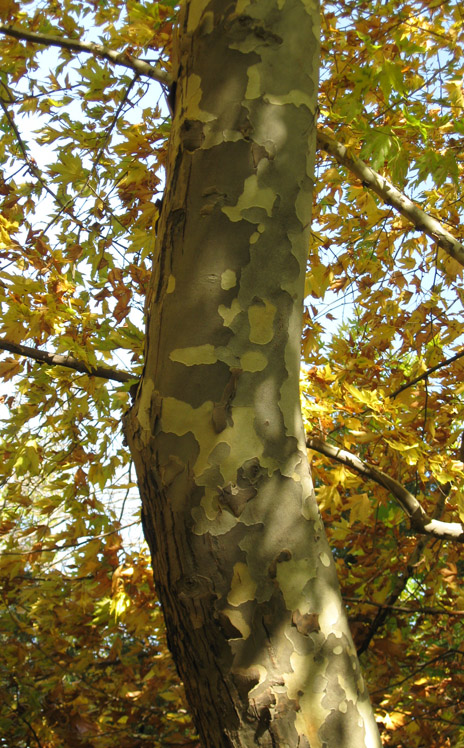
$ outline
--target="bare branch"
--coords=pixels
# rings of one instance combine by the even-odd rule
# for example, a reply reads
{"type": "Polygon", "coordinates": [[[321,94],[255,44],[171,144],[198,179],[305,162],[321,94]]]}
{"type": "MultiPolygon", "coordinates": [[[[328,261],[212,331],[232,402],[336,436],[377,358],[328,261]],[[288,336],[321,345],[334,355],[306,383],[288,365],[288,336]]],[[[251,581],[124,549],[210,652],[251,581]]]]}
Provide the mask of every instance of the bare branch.
{"type": "Polygon", "coordinates": [[[427,514],[418,500],[397,481],[373,466],[366,463],[356,456],[348,452],[317,438],[309,437],[306,442],[307,447],[323,454],[332,459],[341,463],[366,478],[373,480],[391,492],[409,518],[413,529],[421,533],[443,539],[449,539],[464,543],[464,529],[461,523],[450,523],[430,518],[427,514]]]}
{"type": "Polygon", "coordinates": [[[364,162],[351,154],[347,148],[334,139],[332,135],[321,128],[317,128],[317,140],[319,147],[335,158],[337,162],[346,167],[361,180],[363,184],[371,189],[388,204],[397,210],[414,225],[416,229],[423,232],[459,263],[464,266],[464,245],[459,241],[437,220],[426,213],[383,177],[372,169],[364,162]]]}
{"type": "Polygon", "coordinates": [[[109,61],[114,64],[129,68],[141,75],[146,76],[166,86],[171,84],[171,77],[169,73],[157,66],[153,66],[147,62],[134,57],[126,52],[116,52],[102,45],[90,42],[83,42],[73,39],[56,37],[52,35],[35,33],[27,30],[8,26],[0,22],[0,33],[23,41],[27,41],[44,46],[55,46],[79,53],[91,54],[109,61]]]}
{"type": "Polygon", "coordinates": [[[5,350],[15,354],[36,360],[50,366],[55,365],[66,367],[88,375],[98,377],[123,383],[131,381],[136,381],[137,377],[130,373],[104,366],[92,366],[76,359],[69,355],[53,354],[36,348],[14,343],[0,337],[0,350],[5,350]]]}

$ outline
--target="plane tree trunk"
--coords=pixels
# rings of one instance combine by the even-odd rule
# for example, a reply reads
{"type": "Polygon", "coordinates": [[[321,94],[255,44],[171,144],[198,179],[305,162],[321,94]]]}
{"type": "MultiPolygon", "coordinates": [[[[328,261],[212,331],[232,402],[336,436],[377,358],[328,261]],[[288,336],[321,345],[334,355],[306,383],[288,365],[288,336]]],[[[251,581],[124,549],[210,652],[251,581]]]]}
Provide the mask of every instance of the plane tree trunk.
{"type": "Polygon", "coordinates": [[[136,466],[143,506],[143,522],[172,651],[205,748],[248,748],[255,746],[301,748],[370,748],[381,745],[344,612],[334,566],[314,496],[307,459],[299,399],[300,339],[305,268],[310,225],[318,70],[318,6],[310,0],[187,0],[181,18],[177,53],[173,124],[168,156],[167,182],[149,296],[146,365],[134,406],[126,418],[125,431],[136,466]]]}

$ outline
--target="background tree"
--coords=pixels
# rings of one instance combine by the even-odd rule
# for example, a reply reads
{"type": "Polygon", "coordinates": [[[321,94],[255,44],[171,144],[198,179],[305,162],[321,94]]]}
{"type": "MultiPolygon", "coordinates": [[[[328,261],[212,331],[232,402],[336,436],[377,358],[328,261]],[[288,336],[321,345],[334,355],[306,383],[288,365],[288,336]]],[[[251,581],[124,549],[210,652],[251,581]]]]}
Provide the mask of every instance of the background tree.
{"type": "MultiPolygon", "coordinates": [[[[161,708],[174,694],[164,657],[152,659],[163,646],[158,617],[143,556],[122,548],[123,500],[133,483],[126,449],[116,435],[121,411],[129,407],[129,379],[141,373],[143,338],[140,312],[147,292],[162,166],[166,160],[167,119],[153,105],[153,78],[168,84],[172,13],[170,6],[127,4],[124,9],[91,4],[31,6],[6,3],[2,9],[4,26],[19,28],[19,37],[6,35],[2,44],[3,209],[1,221],[3,347],[11,352],[2,363],[5,400],[13,416],[3,430],[2,455],[6,483],[2,520],[2,570],[5,631],[2,730],[6,744],[89,745],[190,743],[182,711],[161,708]],[[45,367],[32,361],[44,349],[65,355],[71,368],[45,367]],[[128,384],[109,383],[84,371],[115,376],[114,365],[128,373],[128,384]],[[135,116],[133,107],[149,89],[150,97],[135,116]],[[105,47],[84,47],[88,39],[105,47]]],[[[459,228],[461,202],[462,26],[459,4],[396,3],[325,5],[322,18],[323,47],[320,95],[318,181],[307,284],[303,392],[311,447],[327,451],[327,442],[355,454],[377,469],[369,477],[349,471],[350,458],[338,451],[339,463],[312,451],[313,471],[354,633],[386,745],[457,745],[462,738],[460,546],[427,537],[417,539],[394,498],[395,485],[375,482],[379,470],[398,481],[436,520],[457,521],[461,506],[462,365],[460,355],[462,301],[459,228]],[[399,212],[384,177],[409,193],[442,228],[430,227],[420,213],[399,212]],[[361,172],[357,154],[380,174],[361,172]]]]}

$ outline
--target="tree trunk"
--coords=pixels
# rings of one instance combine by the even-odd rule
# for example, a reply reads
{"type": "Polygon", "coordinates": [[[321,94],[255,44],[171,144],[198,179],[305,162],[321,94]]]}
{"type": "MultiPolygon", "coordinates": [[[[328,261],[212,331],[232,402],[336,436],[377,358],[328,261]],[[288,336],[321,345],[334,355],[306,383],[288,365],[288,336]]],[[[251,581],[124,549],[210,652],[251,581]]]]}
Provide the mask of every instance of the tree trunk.
{"type": "Polygon", "coordinates": [[[188,0],[181,15],[174,118],[169,150],[167,182],[151,286],[145,371],[134,406],[125,420],[126,433],[136,465],[143,505],[143,522],[171,647],[204,745],[208,748],[264,746],[361,748],[381,745],[347,624],[334,566],[313,493],[299,403],[299,370],[302,301],[310,223],[318,70],[318,7],[310,0],[188,0]]]}

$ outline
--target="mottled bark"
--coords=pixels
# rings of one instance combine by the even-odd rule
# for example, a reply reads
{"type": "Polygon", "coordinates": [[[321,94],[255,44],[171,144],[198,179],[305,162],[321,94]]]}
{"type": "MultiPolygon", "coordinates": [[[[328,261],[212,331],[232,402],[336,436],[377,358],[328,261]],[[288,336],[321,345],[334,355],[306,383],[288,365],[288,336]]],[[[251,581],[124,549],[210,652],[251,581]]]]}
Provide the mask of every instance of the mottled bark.
{"type": "Polygon", "coordinates": [[[150,295],[146,367],[134,406],[126,420],[126,432],[135,460],[143,503],[143,520],[172,649],[204,747],[372,748],[381,745],[344,613],[334,566],[315,501],[307,459],[298,392],[302,302],[311,210],[318,65],[318,7],[310,0],[191,0],[185,4],[180,31],[174,118],[169,155],[168,175],[150,295]]]}

